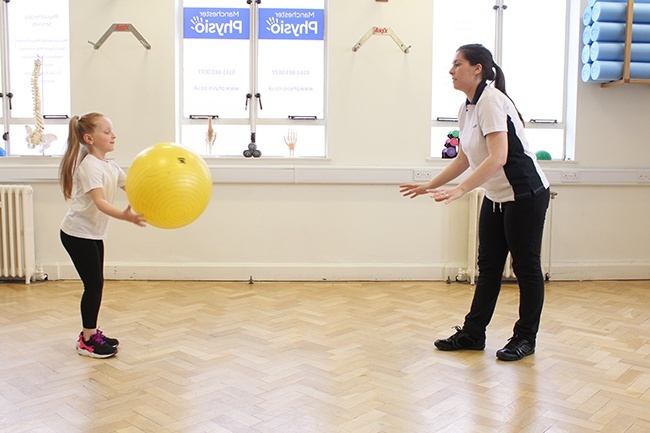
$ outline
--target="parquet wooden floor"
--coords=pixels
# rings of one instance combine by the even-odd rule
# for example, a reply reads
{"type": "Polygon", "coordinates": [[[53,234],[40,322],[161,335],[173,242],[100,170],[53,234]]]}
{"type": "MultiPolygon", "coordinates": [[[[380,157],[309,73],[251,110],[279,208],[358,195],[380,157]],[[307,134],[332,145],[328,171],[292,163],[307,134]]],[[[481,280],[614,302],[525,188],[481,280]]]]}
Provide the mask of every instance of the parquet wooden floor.
{"type": "Polygon", "coordinates": [[[103,331],[121,340],[120,352],[114,359],[98,360],[77,355],[73,346],[80,329],[78,306],[81,288],[77,280],[31,284],[0,284],[0,431],[6,433],[206,432],[215,433],[398,433],[443,432],[463,433],[616,432],[637,433],[650,432],[650,281],[550,282],[547,286],[547,299],[536,354],[514,364],[497,361],[494,353],[508,340],[516,315],[518,296],[515,284],[505,284],[489,333],[485,352],[451,353],[434,350],[432,341],[453,334],[452,326],[461,324],[474,288],[465,284],[437,282],[296,283],[107,281],[100,320],[103,331]]]}

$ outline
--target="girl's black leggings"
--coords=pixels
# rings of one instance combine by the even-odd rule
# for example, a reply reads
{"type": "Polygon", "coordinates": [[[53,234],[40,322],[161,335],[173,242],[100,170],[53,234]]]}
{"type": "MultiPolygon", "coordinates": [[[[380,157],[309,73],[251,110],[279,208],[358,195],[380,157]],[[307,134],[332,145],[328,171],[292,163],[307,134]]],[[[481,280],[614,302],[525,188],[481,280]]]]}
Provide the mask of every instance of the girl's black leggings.
{"type": "Polygon", "coordinates": [[[96,240],[80,238],[71,236],[61,231],[60,234],[62,244],[70,256],[75,267],[84,285],[84,291],[81,300],[81,308],[82,324],[84,328],[91,329],[97,328],[97,321],[101,304],[104,280],[103,274],[104,254],[104,244],[102,240],[96,240]]]}
{"type": "Polygon", "coordinates": [[[508,253],[511,253],[513,270],[517,279],[520,294],[519,307],[519,318],[514,327],[514,334],[535,341],[539,327],[544,297],[544,278],[541,266],[541,248],[544,224],[550,197],[550,189],[536,195],[532,195],[526,199],[502,203],[496,203],[485,197],[482,204],[479,222],[479,247],[478,264],[479,272],[475,291],[470,311],[465,318],[464,328],[469,334],[478,338],[485,338],[486,329],[493,315],[501,287],[504,268],[508,253]]]}

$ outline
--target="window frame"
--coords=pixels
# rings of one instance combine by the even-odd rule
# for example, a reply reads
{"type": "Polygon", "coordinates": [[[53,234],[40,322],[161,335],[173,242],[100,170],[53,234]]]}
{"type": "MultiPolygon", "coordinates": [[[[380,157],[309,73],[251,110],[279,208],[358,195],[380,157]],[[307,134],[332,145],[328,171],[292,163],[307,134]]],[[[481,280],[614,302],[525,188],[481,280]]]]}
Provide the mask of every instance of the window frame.
{"type": "MultiPolygon", "coordinates": [[[[575,150],[572,131],[576,128],[571,123],[575,116],[571,114],[575,111],[575,107],[569,104],[575,105],[575,95],[571,96],[569,92],[577,92],[576,88],[570,84],[570,77],[573,72],[572,64],[574,51],[570,49],[573,38],[570,25],[573,18],[572,11],[577,0],[566,0],[565,7],[565,30],[563,64],[564,68],[561,113],[561,119],[550,119],[555,121],[544,121],[548,119],[525,119],[525,126],[527,130],[540,131],[561,131],[562,137],[562,154],[560,158],[555,158],[554,161],[573,161],[575,156],[575,150]]],[[[433,135],[434,128],[458,129],[458,120],[454,117],[448,117],[436,116],[432,107],[430,159],[435,160],[442,160],[441,153],[443,141],[439,135],[433,135]]],[[[494,23],[494,48],[493,57],[500,66],[503,52],[504,8],[507,15],[507,5],[504,0],[494,0],[493,8],[495,12],[494,23]]],[[[435,82],[432,86],[432,98],[435,98],[435,82]]]]}
{"type": "MultiPolygon", "coordinates": [[[[189,126],[207,126],[208,119],[212,117],[213,125],[250,127],[251,142],[257,133],[257,127],[278,126],[289,128],[294,127],[314,126],[321,127],[323,131],[323,155],[299,157],[303,159],[323,160],[328,158],[327,123],[328,111],[328,82],[327,78],[328,62],[328,14],[329,4],[328,0],[323,0],[323,85],[322,118],[302,118],[298,112],[294,118],[266,118],[259,115],[259,102],[255,95],[258,91],[259,83],[257,79],[257,55],[259,36],[258,2],[254,1],[248,2],[251,8],[249,44],[250,52],[250,82],[248,92],[248,117],[236,118],[218,117],[220,113],[189,114],[186,118],[184,86],[185,82],[184,65],[183,35],[185,2],[181,0],[178,4],[177,17],[177,73],[176,94],[177,142],[182,143],[183,129],[189,126]]],[[[213,159],[238,159],[245,157],[246,143],[242,141],[240,154],[234,155],[214,155],[201,153],[201,157],[213,159]]],[[[275,155],[271,156],[262,154],[263,158],[290,159],[290,156],[275,155]]],[[[259,147],[263,154],[263,140],[259,147]]],[[[242,105],[245,97],[242,93],[242,105]]],[[[262,93],[262,105],[264,100],[262,93]]]]}
{"type": "MultiPolygon", "coordinates": [[[[66,113],[42,113],[46,133],[57,132],[56,139],[48,149],[12,146],[12,142],[18,142],[24,137],[24,133],[18,133],[16,128],[27,126],[35,129],[36,121],[35,116],[27,117],[21,117],[13,115],[14,110],[10,109],[12,100],[6,96],[13,93],[11,76],[10,41],[9,33],[10,29],[9,21],[11,2],[3,1],[0,10],[0,21],[2,25],[2,31],[0,31],[0,59],[1,91],[3,96],[0,102],[1,109],[0,114],[0,123],[2,127],[2,142],[0,146],[6,153],[5,157],[36,156],[60,156],[65,148],[67,135],[67,126],[71,110],[71,104],[70,56],[71,50],[69,24],[67,27],[67,42],[68,70],[67,81],[68,95],[66,113]]],[[[60,4],[65,6],[66,14],[61,14],[69,22],[70,3],[66,0],[60,4]]],[[[57,86],[66,80],[56,81],[57,86]]],[[[43,91],[43,85],[39,90],[43,91]]],[[[30,100],[32,94],[30,89],[30,100]]]]}

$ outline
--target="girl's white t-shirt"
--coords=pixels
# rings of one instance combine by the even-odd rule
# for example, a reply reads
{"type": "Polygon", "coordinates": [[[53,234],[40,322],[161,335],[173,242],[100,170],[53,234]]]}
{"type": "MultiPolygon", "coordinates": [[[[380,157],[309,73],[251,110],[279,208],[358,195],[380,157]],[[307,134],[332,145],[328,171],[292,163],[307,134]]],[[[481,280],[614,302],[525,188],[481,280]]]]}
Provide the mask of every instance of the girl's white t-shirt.
{"type": "Polygon", "coordinates": [[[73,192],[70,207],[61,224],[61,230],[71,236],[88,239],[103,240],[107,238],[109,216],[98,209],[95,205],[89,193],[92,189],[103,188],[106,201],[113,204],[117,189],[123,187],[126,182],[126,174],[117,163],[113,161],[101,160],[90,154],[83,158],[76,170],[73,186],[73,192]]]}

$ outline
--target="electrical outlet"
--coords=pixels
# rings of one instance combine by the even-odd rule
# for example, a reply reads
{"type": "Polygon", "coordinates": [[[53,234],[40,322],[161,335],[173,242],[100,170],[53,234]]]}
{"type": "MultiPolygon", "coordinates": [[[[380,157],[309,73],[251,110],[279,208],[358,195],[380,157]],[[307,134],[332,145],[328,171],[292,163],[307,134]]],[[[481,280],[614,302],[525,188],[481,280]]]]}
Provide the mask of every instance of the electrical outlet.
{"type": "Polygon", "coordinates": [[[413,180],[416,181],[427,181],[431,180],[433,175],[432,171],[428,170],[414,170],[413,173],[413,180]]]}
{"type": "Polygon", "coordinates": [[[579,182],[579,173],[577,172],[562,172],[562,182],[579,182]]]}
{"type": "Polygon", "coordinates": [[[650,172],[640,172],[638,173],[637,174],[637,183],[650,183],[650,172]]]}

